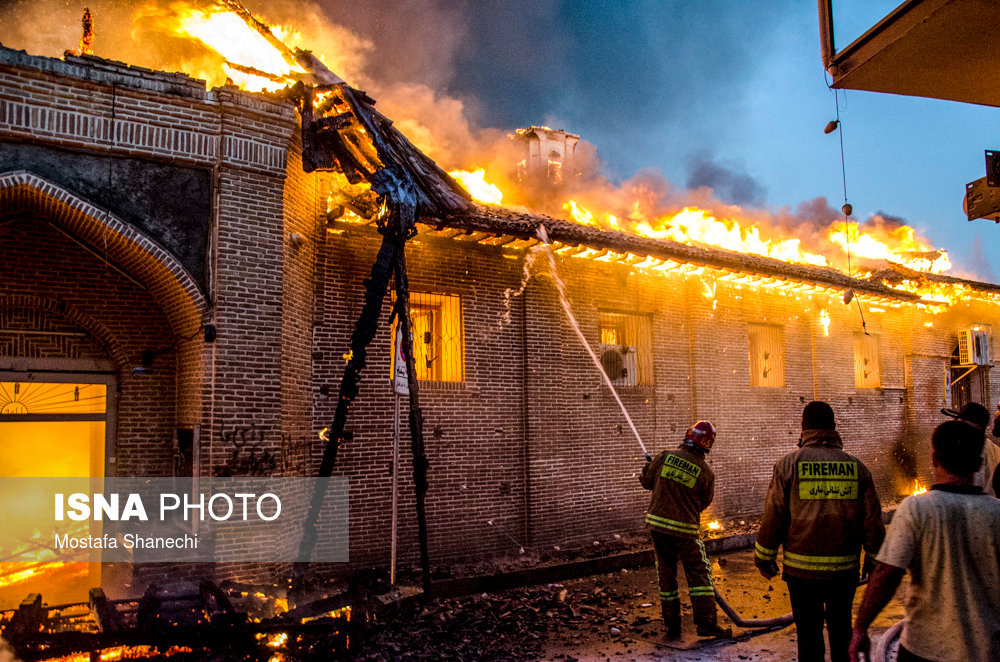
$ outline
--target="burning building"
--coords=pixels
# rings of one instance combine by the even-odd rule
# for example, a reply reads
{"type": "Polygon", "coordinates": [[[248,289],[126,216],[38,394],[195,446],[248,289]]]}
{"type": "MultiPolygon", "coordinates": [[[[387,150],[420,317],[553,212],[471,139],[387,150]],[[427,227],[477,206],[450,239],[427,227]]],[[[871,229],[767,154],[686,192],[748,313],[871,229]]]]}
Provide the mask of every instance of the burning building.
{"type": "MultiPolygon", "coordinates": [[[[871,467],[883,498],[910,490],[912,480],[929,472],[929,432],[941,418],[939,408],[974,400],[990,406],[1000,398],[1000,383],[991,378],[993,326],[999,323],[1000,286],[918,270],[885,260],[849,275],[813,258],[746,246],[723,248],[701,229],[713,227],[705,212],[685,209],[668,228],[633,219],[603,219],[571,205],[571,220],[478,203],[371,109],[371,99],[331,78],[307,81],[316,87],[292,94],[255,94],[227,84],[207,91],[204,81],[82,54],[53,59],[2,48],[0,55],[0,250],[6,270],[0,294],[0,433],[8,475],[166,476],[315,475],[337,407],[345,365],[357,367],[355,325],[372,293],[362,286],[380,260],[383,198],[371,192],[389,180],[415,196],[406,257],[415,378],[419,384],[429,473],[426,503],[429,554],[436,560],[587,541],[640,527],[647,500],[636,477],[644,458],[613,395],[615,391],[650,450],[676,445],[691,421],[709,418],[720,432],[712,458],[719,481],[710,519],[759,513],[774,460],[796,444],[802,405],[815,398],[832,403],[849,450],[871,467]],[[610,389],[575,336],[576,323],[615,386],[610,389]],[[577,323],[566,318],[559,298],[563,285],[577,323]],[[323,143],[323,131],[339,131],[341,143],[323,143]],[[388,147],[372,148],[371,135],[380,132],[388,147]],[[554,252],[555,272],[538,255],[554,252]]],[[[350,478],[350,554],[352,564],[384,564],[389,555],[393,420],[391,301],[386,293],[359,387],[339,434],[334,474],[350,478]]],[[[557,181],[571,168],[577,136],[534,127],[519,134],[548,180],[557,181]]],[[[404,460],[400,534],[403,558],[415,558],[417,538],[409,460],[404,460]]]]}

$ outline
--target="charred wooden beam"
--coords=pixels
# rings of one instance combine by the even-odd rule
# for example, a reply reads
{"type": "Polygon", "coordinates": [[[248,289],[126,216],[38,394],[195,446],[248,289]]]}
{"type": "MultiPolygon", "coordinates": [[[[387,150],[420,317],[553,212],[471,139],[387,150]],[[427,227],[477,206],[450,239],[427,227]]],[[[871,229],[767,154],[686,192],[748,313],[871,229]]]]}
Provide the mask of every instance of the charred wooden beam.
{"type": "Polygon", "coordinates": [[[101,632],[110,633],[116,633],[124,631],[125,627],[120,614],[115,604],[108,600],[102,588],[96,587],[89,590],[89,604],[91,612],[101,632]]]}
{"type": "Polygon", "coordinates": [[[233,69],[241,72],[250,75],[265,79],[280,84],[289,85],[295,82],[286,77],[270,73],[251,66],[241,64],[229,61],[226,61],[226,65],[233,69]]]}
{"type": "Polygon", "coordinates": [[[409,397],[409,425],[411,437],[412,473],[414,484],[418,525],[418,534],[423,588],[426,594],[430,591],[430,571],[425,504],[425,499],[428,488],[427,475],[429,466],[424,447],[422,410],[419,405],[419,386],[416,374],[412,342],[412,333],[409,300],[409,287],[405,259],[405,253],[402,247],[403,239],[400,235],[400,249],[397,253],[396,259],[395,282],[402,341],[402,351],[406,362],[409,397]]]}
{"type": "Polygon", "coordinates": [[[374,102],[368,95],[345,84],[312,88],[300,83],[296,85],[290,95],[299,105],[302,124],[303,148],[303,167],[305,171],[331,169],[343,172],[352,184],[366,179],[377,193],[390,196],[400,202],[405,202],[398,194],[400,185],[413,192],[409,205],[439,212],[457,212],[471,207],[471,196],[453,179],[392,126],[392,122],[373,109],[374,102]],[[315,108],[313,96],[316,91],[329,92],[331,96],[322,108],[315,108]],[[338,111],[332,119],[323,116],[323,110],[338,111]]]}
{"type": "MultiPolygon", "coordinates": [[[[367,349],[377,331],[382,308],[396,262],[396,254],[400,247],[392,232],[384,231],[379,252],[371,268],[369,277],[363,281],[365,293],[361,312],[355,323],[351,338],[349,358],[342,377],[337,404],[333,420],[327,431],[327,441],[318,473],[319,480],[316,485],[305,520],[299,551],[299,559],[311,559],[317,536],[317,524],[330,477],[341,445],[346,439],[344,430],[349,409],[358,394],[362,370],[366,367],[367,349]]],[[[297,589],[305,574],[306,561],[294,565],[293,588],[297,589]]]]}
{"type": "Polygon", "coordinates": [[[348,128],[354,116],[349,113],[343,113],[338,115],[322,117],[316,121],[316,125],[321,129],[332,129],[336,131],[348,128]]]}
{"type": "Polygon", "coordinates": [[[199,586],[199,590],[201,601],[208,623],[219,627],[243,629],[247,622],[247,615],[235,610],[229,598],[213,581],[202,581],[199,586]]]}
{"type": "Polygon", "coordinates": [[[41,594],[33,593],[27,596],[20,604],[17,610],[12,616],[10,622],[3,632],[5,638],[10,642],[15,643],[26,638],[37,634],[44,629],[47,622],[47,610],[42,607],[41,594]]]}

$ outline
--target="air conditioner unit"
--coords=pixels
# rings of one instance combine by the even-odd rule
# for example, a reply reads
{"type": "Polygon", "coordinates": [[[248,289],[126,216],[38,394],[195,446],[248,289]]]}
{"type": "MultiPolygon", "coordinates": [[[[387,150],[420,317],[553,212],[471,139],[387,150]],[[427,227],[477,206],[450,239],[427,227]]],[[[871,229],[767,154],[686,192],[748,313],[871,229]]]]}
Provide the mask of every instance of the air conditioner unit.
{"type": "Polygon", "coordinates": [[[959,364],[964,366],[981,365],[991,365],[990,337],[988,330],[981,327],[974,327],[970,329],[964,329],[958,332],[958,342],[959,364]]]}
{"type": "Polygon", "coordinates": [[[636,347],[605,344],[600,344],[600,361],[605,371],[615,386],[638,386],[637,352],[636,347]]]}

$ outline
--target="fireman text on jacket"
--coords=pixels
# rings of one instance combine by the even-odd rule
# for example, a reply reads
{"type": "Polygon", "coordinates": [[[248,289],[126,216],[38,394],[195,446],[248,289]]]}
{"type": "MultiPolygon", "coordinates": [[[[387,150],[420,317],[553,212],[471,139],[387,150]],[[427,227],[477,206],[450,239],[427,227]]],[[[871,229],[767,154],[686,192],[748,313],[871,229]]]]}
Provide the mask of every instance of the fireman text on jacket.
{"type": "Polygon", "coordinates": [[[798,490],[800,499],[858,499],[858,476],[857,463],[840,461],[797,462],[797,476],[799,480],[798,490]]]}
{"type": "Polygon", "coordinates": [[[675,481],[684,485],[689,488],[693,488],[701,471],[700,467],[676,455],[670,454],[666,454],[661,472],[662,477],[675,481]]]}

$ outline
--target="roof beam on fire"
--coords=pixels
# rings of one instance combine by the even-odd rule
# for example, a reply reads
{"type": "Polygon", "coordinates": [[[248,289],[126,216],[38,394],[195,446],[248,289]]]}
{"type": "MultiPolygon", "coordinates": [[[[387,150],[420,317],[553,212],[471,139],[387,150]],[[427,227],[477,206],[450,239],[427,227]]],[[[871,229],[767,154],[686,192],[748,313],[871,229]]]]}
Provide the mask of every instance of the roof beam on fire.
{"type": "Polygon", "coordinates": [[[309,82],[325,84],[335,84],[344,83],[343,79],[332,72],[310,52],[297,49],[290,48],[274,35],[268,25],[261,21],[245,8],[236,0],[219,0],[220,4],[243,20],[249,27],[257,32],[274,48],[279,52],[284,60],[293,68],[306,71],[313,75],[314,80],[309,82]]]}
{"type": "Polygon", "coordinates": [[[374,109],[374,101],[363,92],[343,84],[311,88],[304,85],[297,87],[303,131],[303,166],[306,171],[323,170],[341,171],[353,185],[365,180],[378,195],[388,195],[397,200],[408,198],[421,213],[432,215],[465,211],[471,206],[471,199],[468,193],[431,159],[425,155],[394,127],[390,120],[374,109]],[[315,107],[316,94],[324,96],[315,107]]]}
{"type": "Polygon", "coordinates": [[[607,250],[630,256],[625,261],[633,267],[644,268],[666,265],[663,269],[689,273],[702,269],[740,274],[734,282],[748,282],[754,275],[773,279],[772,284],[796,282],[811,283],[827,289],[845,290],[852,289],[859,293],[886,297],[896,301],[920,301],[919,295],[892,289],[882,283],[854,278],[829,268],[783,262],[770,258],[719,249],[691,246],[668,240],[655,239],[576,224],[568,221],[503,209],[477,205],[471,213],[446,214],[436,217],[437,224],[466,230],[473,229],[485,231],[497,236],[510,235],[526,240],[537,240],[539,225],[544,225],[556,252],[562,253],[562,248],[573,246],[600,251],[607,250]]]}

